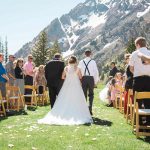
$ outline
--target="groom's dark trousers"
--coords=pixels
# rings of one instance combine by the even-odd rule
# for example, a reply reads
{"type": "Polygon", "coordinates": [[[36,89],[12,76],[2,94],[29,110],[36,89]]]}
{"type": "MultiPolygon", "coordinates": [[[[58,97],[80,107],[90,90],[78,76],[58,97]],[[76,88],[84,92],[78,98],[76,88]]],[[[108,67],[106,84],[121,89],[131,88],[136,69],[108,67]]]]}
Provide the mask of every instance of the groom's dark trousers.
{"type": "Polygon", "coordinates": [[[49,89],[49,96],[50,100],[51,108],[53,108],[55,102],[61,88],[63,83],[63,80],[60,78],[62,78],[62,74],[64,70],[64,66],[65,66],[63,61],[57,60],[54,60],[50,61],[46,64],[45,69],[45,76],[47,81],[47,85],[49,89]]]}
{"type": "Polygon", "coordinates": [[[86,98],[86,101],[88,96],[89,98],[89,109],[92,113],[92,108],[94,96],[94,80],[93,76],[83,76],[82,81],[82,86],[84,93],[84,94],[86,98]]]}

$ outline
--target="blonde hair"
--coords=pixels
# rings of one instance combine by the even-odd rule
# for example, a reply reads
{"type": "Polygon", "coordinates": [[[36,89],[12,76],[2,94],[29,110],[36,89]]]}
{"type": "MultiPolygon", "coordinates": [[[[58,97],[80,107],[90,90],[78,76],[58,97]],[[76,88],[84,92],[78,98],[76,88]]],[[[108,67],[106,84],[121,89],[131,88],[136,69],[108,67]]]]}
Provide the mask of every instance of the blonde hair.
{"type": "Polygon", "coordinates": [[[38,68],[38,72],[40,72],[40,69],[43,69],[44,71],[45,66],[44,65],[40,65],[38,68]]]}

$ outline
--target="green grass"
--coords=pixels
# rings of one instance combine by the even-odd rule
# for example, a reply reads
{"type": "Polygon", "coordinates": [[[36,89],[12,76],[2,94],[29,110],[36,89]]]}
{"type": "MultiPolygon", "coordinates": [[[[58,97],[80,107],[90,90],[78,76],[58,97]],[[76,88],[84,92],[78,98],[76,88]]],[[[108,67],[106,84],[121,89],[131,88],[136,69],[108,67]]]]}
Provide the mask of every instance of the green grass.
{"type": "Polygon", "coordinates": [[[102,89],[103,85],[99,85],[99,87],[95,91],[94,110],[95,124],[88,126],[84,125],[80,126],[57,126],[41,125],[37,124],[37,120],[43,117],[49,110],[49,106],[44,107],[40,107],[35,111],[27,111],[28,115],[22,115],[12,116],[7,118],[0,121],[0,150],[6,150],[10,149],[17,150],[30,150],[34,149],[43,150],[150,150],[150,144],[142,139],[141,140],[137,139],[132,133],[132,128],[130,125],[126,124],[126,120],[124,119],[123,115],[119,113],[116,109],[106,107],[104,104],[99,101],[98,94],[101,89],[102,89]],[[13,143],[14,147],[10,148],[8,145],[13,143]]]}

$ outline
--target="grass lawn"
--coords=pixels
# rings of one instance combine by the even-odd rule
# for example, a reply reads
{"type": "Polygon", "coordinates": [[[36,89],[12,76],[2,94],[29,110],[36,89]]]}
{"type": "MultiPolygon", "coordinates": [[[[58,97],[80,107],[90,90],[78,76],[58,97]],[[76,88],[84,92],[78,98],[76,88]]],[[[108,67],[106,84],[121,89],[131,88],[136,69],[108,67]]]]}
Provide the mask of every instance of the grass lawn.
{"type": "Polygon", "coordinates": [[[101,89],[104,86],[100,85],[95,91],[94,110],[94,114],[95,120],[93,125],[89,126],[85,125],[79,126],[60,126],[38,125],[36,120],[43,117],[49,110],[49,106],[44,107],[40,107],[35,111],[27,111],[27,115],[18,115],[9,117],[5,119],[0,119],[0,150],[7,150],[11,149],[16,150],[72,150],[150,150],[150,144],[142,139],[136,139],[135,135],[132,134],[132,127],[127,124],[122,114],[120,114],[118,110],[111,108],[106,107],[104,104],[99,101],[98,94],[101,89]]]}

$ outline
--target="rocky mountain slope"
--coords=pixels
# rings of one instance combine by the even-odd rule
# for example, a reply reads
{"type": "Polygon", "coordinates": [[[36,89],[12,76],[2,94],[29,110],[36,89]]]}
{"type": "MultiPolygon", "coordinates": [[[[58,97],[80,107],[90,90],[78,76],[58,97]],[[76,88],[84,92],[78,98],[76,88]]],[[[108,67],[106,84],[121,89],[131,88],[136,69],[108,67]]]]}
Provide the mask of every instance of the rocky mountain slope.
{"type": "MultiPolygon", "coordinates": [[[[150,0],[87,0],[83,3],[80,3],[67,14],[63,15],[59,18],[54,19],[50,24],[44,29],[48,35],[49,46],[51,46],[55,40],[59,40],[58,41],[61,47],[61,49],[65,57],[73,53],[81,58],[86,47],[91,47],[94,53],[94,57],[98,64],[100,69],[101,69],[105,62],[111,60],[111,58],[123,53],[125,46],[129,39],[134,38],[138,36],[145,36],[150,44],[150,0]]],[[[30,42],[24,45],[16,54],[17,57],[26,57],[30,52],[35,43],[38,38],[38,36],[30,42]]]]}

